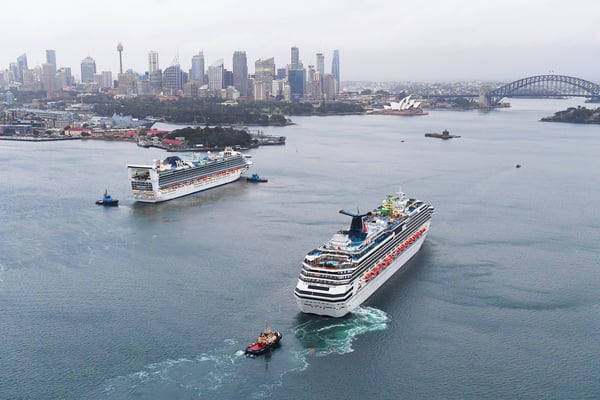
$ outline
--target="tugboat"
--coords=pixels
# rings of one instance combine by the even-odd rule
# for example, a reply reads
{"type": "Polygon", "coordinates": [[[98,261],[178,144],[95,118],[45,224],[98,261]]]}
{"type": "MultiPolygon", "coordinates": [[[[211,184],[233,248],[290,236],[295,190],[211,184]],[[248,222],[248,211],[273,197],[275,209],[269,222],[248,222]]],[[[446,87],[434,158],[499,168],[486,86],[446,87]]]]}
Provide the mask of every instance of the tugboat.
{"type": "Polygon", "coordinates": [[[246,177],[246,180],[249,182],[255,183],[268,182],[268,179],[264,178],[261,178],[258,174],[254,173],[251,177],[246,177]]]}
{"type": "Polygon", "coordinates": [[[245,353],[250,356],[255,356],[264,354],[270,350],[270,349],[278,346],[282,337],[282,333],[275,331],[273,331],[267,326],[260,334],[257,340],[246,347],[245,353]]]}
{"type": "Polygon", "coordinates": [[[118,206],[119,199],[113,199],[106,189],[102,200],[98,200],[97,199],[96,204],[106,206],[118,206]]]}

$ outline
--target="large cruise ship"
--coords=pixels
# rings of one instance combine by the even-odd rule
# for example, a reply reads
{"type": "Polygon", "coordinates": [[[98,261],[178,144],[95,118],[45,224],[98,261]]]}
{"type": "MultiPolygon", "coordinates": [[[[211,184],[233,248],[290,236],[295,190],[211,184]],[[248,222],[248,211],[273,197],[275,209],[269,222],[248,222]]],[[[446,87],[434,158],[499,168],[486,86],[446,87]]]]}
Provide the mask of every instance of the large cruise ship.
{"type": "Polygon", "coordinates": [[[131,187],[133,196],[136,201],[153,203],[165,201],[233,182],[239,179],[242,173],[246,171],[252,163],[243,154],[229,147],[217,154],[208,153],[205,157],[185,160],[177,156],[170,156],[163,160],[157,160],[151,165],[128,165],[129,176],[131,181],[131,187]]]}
{"type": "Polygon", "coordinates": [[[356,214],[341,210],[340,213],[353,217],[349,230],[339,230],[331,239],[307,254],[302,263],[302,267],[294,293],[298,306],[302,312],[327,316],[338,317],[344,316],[365,301],[415,255],[421,247],[428,233],[434,208],[424,202],[407,197],[404,193],[400,192],[385,198],[380,206],[368,213],[356,214]]]}

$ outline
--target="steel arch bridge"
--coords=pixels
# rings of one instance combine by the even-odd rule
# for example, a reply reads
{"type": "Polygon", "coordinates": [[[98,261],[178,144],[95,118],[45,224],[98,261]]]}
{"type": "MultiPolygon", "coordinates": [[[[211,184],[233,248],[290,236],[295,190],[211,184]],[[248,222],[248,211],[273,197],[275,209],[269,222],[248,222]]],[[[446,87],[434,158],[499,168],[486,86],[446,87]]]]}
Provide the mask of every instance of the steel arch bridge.
{"type": "Polygon", "coordinates": [[[502,98],[507,97],[522,97],[545,96],[564,96],[587,97],[596,98],[600,97],[600,85],[594,83],[589,81],[574,77],[559,75],[539,75],[524,78],[510,83],[488,92],[485,96],[489,105],[497,105],[502,98]]]}

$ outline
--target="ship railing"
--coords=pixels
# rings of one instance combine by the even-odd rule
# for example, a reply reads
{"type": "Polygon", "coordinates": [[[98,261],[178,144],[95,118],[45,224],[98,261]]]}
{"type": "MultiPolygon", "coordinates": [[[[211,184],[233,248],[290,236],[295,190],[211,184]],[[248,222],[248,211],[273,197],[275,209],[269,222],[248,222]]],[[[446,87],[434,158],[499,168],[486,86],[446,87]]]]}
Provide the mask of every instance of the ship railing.
{"type": "Polygon", "coordinates": [[[330,275],[318,273],[310,272],[302,268],[299,278],[304,281],[314,283],[320,283],[338,286],[346,284],[351,280],[352,276],[351,274],[341,275],[330,275]]]}
{"type": "Polygon", "coordinates": [[[317,283],[334,286],[340,286],[348,284],[350,281],[350,279],[346,279],[342,281],[337,281],[326,279],[322,279],[303,276],[302,277],[301,275],[299,279],[305,282],[312,283],[317,283]]]}

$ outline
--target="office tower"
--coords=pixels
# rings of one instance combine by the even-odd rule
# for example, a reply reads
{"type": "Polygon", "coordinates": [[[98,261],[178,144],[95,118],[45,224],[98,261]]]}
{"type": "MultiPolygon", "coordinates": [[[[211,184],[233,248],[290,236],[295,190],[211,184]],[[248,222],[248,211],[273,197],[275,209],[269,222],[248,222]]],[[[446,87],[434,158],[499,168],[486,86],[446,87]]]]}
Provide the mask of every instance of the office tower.
{"type": "Polygon", "coordinates": [[[223,72],[223,88],[227,88],[228,87],[233,86],[233,72],[226,69],[224,69],[223,72]]]}
{"type": "Polygon", "coordinates": [[[339,52],[336,48],[333,53],[332,66],[332,74],[336,81],[336,85],[335,94],[339,93],[339,89],[341,84],[340,77],[340,69],[339,56],[339,52]]]}
{"type": "Polygon", "coordinates": [[[46,50],[46,64],[42,64],[42,80],[44,88],[47,93],[47,97],[53,97],[54,93],[58,88],[58,82],[56,78],[56,57],[55,50],[46,50]]]}
{"type": "Polygon", "coordinates": [[[23,80],[23,71],[27,69],[28,69],[27,61],[27,57],[26,54],[23,54],[17,58],[16,69],[17,75],[14,77],[15,81],[21,82],[22,84],[23,80]]]}
{"type": "Polygon", "coordinates": [[[57,65],[56,61],[56,57],[55,50],[46,50],[46,63],[49,64],[57,65]]]}
{"type": "Polygon", "coordinates": [[[19,70],[18,64],[15,62],[11,62],[9,65],[9,82],[20,82],[22,78],[20,75],[19,70]]]}
{"type": "Polygon", "coordinates": [[[316,56],[316,69],[321,75],[321,76],[325,73],[324,70],[324,55],[321,53],[317,53],[316,56]]]}
{"type": "Polygon", "coordinates": [[[208,88],[211,90],[220,90],[223,88],[224,68],[222,59],[219,59],[212,65],[208,67],[208,88]]]}
{"type": "Polygon", "coordinates": [[[290,68],[291,70],[295,70],[300,69],[299,56],[299,50],[296,46],[292,46],[294,47],[291,47],[291,61],[290,68]]]}
{"type": "Polygon", "coordinates": [[[101,74],[102,78],[101,79],[101,87],[105,89],[109,89],[113,88],[114,82],[113,84],[112,73],[111,71],[102,71],[101,74]]]}
{"type": "Polygon", "coordinates": [[[275,75],[277,80],[285,80],[288,75],[288,70],[285,68],[277,68],[276,74],[275,75]]]}
{"type": "Polygon", "coordinates": [[[81,65],[81,81],[84,83],[90,83],[94,81],[94,75],[96,72],[96,64],[94,59],[89,56],[82,60],[81,65]]]}
{"type": "Polygon", "coordinates": [[[327,100],[334,100],[336,96],[336,82],[335,78],[333,74],[325,73],[322,78],[322,86],[323,98],[327,100]]]}
{"type": "MultiPolygon", "coordinates": [[[[42,66],[42,81],[43,87],[47,94],[47,98],[52,98],[57,90],[56,72],[56,68],[55,64],[44,63],[42,66]]],[[[92,82],[93,80],[93,73],[92,75],[92,82]]]]}
{"type": "Polygon", "coordinates": [[[291,101],[299,101],[303,99],[304,93],[304,89],[305,75],[304,70],[298,69],[291,69],[289,72],[288,80],[290,88],[290,95],[291,101]]]}
{"type": "Polygon", "coordinates": [[[274,58],[272,57],[265,60],[260,59],[255,62],[255,82],[254,84],[255,100],[266,100],[272,95],[273,77],[275,74],[275,67],[274,58]]]}
{"type": "Polygon", "coordinates": [[[158,52],[154,51],[149,51],[148,56],[148,71],[150,75],[151,75],[160,69],[159,64],[159,57],[158,52]]]}
{"type": "Polygon", "coordinates": [[[72,72],[71,67],[61,67],[60,71],[61,70],[64,74],[66,79],[66,86],[74,86],[74,79],[72,75],[72,72]]]}
{"type": "Polygon", "coordinates": [[[159,92],[162,87],[163,74],[161,69],[159,69],[149,74],[149,85],[151,89],[155,92],[159,92]]]}
{"type": "Polygon", "coordinates": [[[191,79],[192,81],[200,83],[202,86],[204,83],[205,65],[203,52],[202,51],[192,57],[191,79]]]}
{"type": "Polygon", "coordinates": [[[123,46],[121,42],[120,41],[117,46],[117,49],[119,53],[120,73],[121,75],[123,72],[122,56],[123,46]]]}
{"type": "Polygon", "coordinates": [[[239,92],[241,97],[246,97],[248,94],[248,69],[246,53],[245,51],[235,51],[233,54],[233,85],[239,92]]]}
{"type": "Polygon", "coordinates": [[[163,89],[170,91],[173,95],[177,90],[182,90],[183,86],[183,75],[181,70],[180,65],[173,65],[167,68],[166,68],[163,74],[162,85],[163,89]]]}

